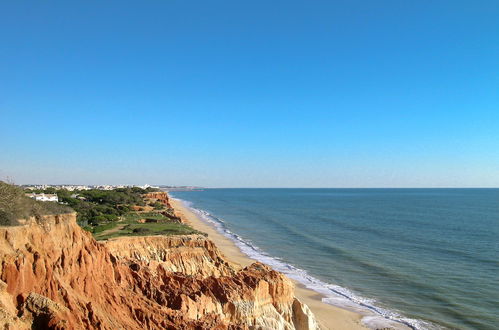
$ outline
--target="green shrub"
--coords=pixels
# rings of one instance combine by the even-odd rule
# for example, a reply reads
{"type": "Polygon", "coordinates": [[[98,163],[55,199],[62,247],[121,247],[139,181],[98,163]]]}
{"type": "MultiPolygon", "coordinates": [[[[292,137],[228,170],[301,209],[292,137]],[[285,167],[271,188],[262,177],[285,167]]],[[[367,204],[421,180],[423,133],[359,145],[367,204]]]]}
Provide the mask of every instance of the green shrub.
{"type": "Polygon", "coordinates": [[[93,228],[89,226],[83,226],[82,229],[84,229],[86,231],[93,233],[93,228]]]}
{"type": "Polygon", "coordinates": [[[12,226],[17,225],[19,224],[15,217],[7,212],[2,210],[0,210],[0,226],[12,226]]]}
{"type": "Polygon", "coordinates": [[[94,227],[92,232],[95,234],[95,233],[99,233],[106,230],[114,228],[116,225],[116,223],[107,223],[109,224],[104,224],[94,227]]]}
{"type": "Polygon", "coordinates": [[[163,209],[165,206],[165,205],[161,203],[156,201],[157,202],[153,202],[149,203],[150,206],[157,210],[163,209]]]}
{"type": "Polygon", "coordinates": [[[54,202],[39,202],[26,196],[22,188],[0,181],[0,225],[18,225],[18,219],[26,219],[33,216],[39,221],[42,221],[42,215],[67,213],[74,212],[71,208],[54,202]]]}
{"type": "Polygon", "coordinates": [[[141,227],[139,228],[135,228],[131,231],[134,233],[146,233],[151,232],[151,230],[147,228],[141,227]]]}

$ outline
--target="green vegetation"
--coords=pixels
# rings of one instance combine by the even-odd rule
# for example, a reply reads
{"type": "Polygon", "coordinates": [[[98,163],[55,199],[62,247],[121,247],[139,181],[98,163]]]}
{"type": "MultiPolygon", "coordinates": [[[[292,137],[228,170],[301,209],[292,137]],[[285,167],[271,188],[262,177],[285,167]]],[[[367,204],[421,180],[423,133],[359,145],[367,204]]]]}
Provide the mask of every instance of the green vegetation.
{"type": "Polygon", "coordinates": [[[164,235],[176,235],[199,234],[203,234],[184,224],[173,221],[162,214],[154,212],[130,212],[125,214],[120,221],[97,226],[93,228],[94,237],[98,240],[103,240],[115,237],[124,236],[164,235]]]}
{"type": "Polygon", "coordinates": [[[156,190],[152,188],[143,189],[138,187],[126,188],[120,188],[112,190],[97,190],[97,189],[77,191],[70,191],[63,189],[57,190],[51,187],[41,191],[33,191],[37,193],[54,193],[58,195],[59,201],[67,205],[76,211],[78,215],[77,220],[82,227],[93,227],[112,222],[119,221],[121,217],[131,211],[131,205],[145,206],[145,204],[142,198],[142,194],[156,190]]]}
{"type": "Polygon", "coordinates": [[[165,206],[161,203],[156,201],[157,202],[149,203],[149,207],[150,206],[157,210],[165,208],[163,207],[165,206]]]}
{"type": "Polygon", "coordinates": [[[166,209],[164,204],[154,200],[148,203],[155,209],[151,212],[133,211],[133,206],[146,206],[142,195],[151,191],[138,188],[127,188],[111,190],[95,190],[77,191],[57,190],[50,188],[43,191],[24,191],[19,187],[5,183],[0,181],[0,225],[19,225],[17,219],[34,216],[41,221],[42,215],[66,213],[78,211],[77,221],[86,230],[92,233],[96,239],[102,240],[120,236],[168,235],[204,234],[184,224],[176,222],[171,209],[166,209]],[[54,202],[38,202],[26,196],[26,192],[45,193],[54,193],[58,195],[59,201],[65,205],[54,202]]]}
{"type": "Polygon", "coordinates": [[[66,206],[53,202],[42,202],[36,201],[26,196],[22,188],[0,181],[0,226],[8,226],[19,225],[18,219],[26,219],[32,216],[38,221],[41,221],[43,215],[53,214],[57,214],[73,212],[73,210],[66,206]]]}
{"type": "Polygon", "coordinates": [[[142,213],[135,212],[131,212],[123,216],[124,223],[125,222],[129,223],[134,222],[136,222],[141,219],[146,219],[163,220],[167,220],[167,218],[163,215],[159,213],[153,212],[140,212],[142,213]]]}
{"type": "Polygon", "coordinates": [[[112,230],[108,230],[101,233],[93,234],[98,241],[121,236],[135,236],[158,235],[173,235],[204,234],[195,230],[187,225],[175,222],[162,222],[160,223],[139,223],[117,224],[114,226],[112,230]]]}
{"type": "Polygon", "coordinates": [[[142,194],[154,191],[150,188],[144,189],[134,187],[109,190],[88,190],[76,191],[58,190],[51,188],[41,191],[33,191],[37,193],[48,193],[57,194],[59,201],[66,204],[78,212],[78,224],[94,235],[95,239],[102,240],[120,236],[168,235],[204,234],[172,219],[173,210],[165,208],[164,204],[154,200],[148,202],[148,206],[153,207],[154,212],[133,211],[132,206],[146,206],[142,194]],[[170,218],[164,215],[160,211],[170,214],[170,218]]]}
{"type": "Polygon", "coordinates": [[[107,223],[95,226],[96,227],[90,227],[90,231],[95,234],[101,233],[101,232],[109,230],[115,227],[116,227],[117,223],[113,222],[109,223],[107,223]]]}

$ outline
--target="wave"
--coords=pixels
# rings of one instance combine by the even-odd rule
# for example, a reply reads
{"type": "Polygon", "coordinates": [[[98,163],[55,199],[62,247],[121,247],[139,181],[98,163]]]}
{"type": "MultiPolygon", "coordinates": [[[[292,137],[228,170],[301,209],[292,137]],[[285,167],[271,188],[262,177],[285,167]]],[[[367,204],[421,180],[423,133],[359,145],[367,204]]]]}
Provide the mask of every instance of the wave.
{"type": "Polygon", "coordinates": [[[255,245],[249,240],[243,238],[239,235],[229,230],[222,219],[215,216],[204,210],[198,209],[194,207],[192,202],[175,198],[195,214],[202,220],[215,227],[217,231],[234,242],[239,249],[245,254],[251,258],[266,264],[306,287],[326,297],[321,300],[325,303],[359,313],[363,316],[362,322],[368,327],[373,329],[387,327],[399,327],[403,325],[415,330],[436,329],[444,329],[432,323],[421,320],[408,318],[394,311],[378,306],[375,299],[371,299],[359,296],[347,288],[325,282],[314,277],[309,274],[304,270],[287,263],[276,257],[270,255],[255,245]]]}

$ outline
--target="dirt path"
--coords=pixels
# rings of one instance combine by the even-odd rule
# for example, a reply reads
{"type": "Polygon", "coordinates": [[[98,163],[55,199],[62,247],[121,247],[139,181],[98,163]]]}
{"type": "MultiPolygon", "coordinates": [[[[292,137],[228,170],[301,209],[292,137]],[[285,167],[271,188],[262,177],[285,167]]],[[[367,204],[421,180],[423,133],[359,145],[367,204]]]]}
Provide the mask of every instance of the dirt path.
{"type": "Polygon", "coordinates": [[[118,224],[118,225],[110,229],[105,230],[96,235],[96,238],[101,237],[105,235],[111,234],[119,231],[123,229],[127,224],[118,224]]]}

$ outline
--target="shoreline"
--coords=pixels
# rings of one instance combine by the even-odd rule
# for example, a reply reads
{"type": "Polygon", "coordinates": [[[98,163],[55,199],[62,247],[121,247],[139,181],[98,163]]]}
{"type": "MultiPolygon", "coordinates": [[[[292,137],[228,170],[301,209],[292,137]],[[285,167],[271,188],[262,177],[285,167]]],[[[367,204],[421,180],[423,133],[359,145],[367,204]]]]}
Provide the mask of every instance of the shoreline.
{"type": "MultiPolygon", "coordinates": [[[[354,330],[369,329],[361,323],[364,315],[325,303],[322,300],[325,296],[305,287],[304,285],[292,279],[290,279],[295,285],[295,296],[308,306],[314,314],[319,324],[322,329],[335,330],[345,329],[348,330],[354,330]]],[[[246,267],[256,261],[245,254],[237,247],[233,241],[219,233],[213,226],[203,221],[180,201],[170,197],[170,201],[177,215],[195,229],[207,233],[210,240],[212,240],[230,262],[237,264],[242,267],[246,267]]]]}

